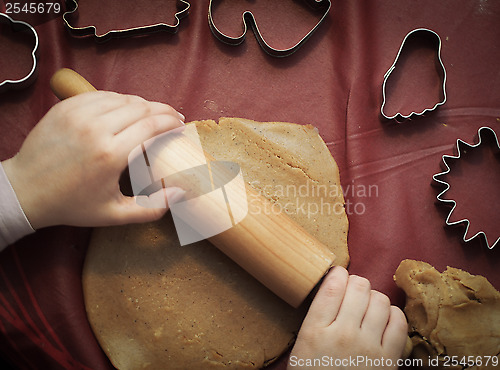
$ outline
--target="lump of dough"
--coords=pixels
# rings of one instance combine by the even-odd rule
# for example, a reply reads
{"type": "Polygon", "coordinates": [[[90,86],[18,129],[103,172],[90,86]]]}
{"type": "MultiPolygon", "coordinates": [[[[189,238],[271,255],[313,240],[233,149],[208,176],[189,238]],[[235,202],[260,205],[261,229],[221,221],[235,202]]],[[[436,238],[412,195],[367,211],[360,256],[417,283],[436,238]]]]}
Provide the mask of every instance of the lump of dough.
{"type": "MultiPolygon", "coordinates": [[[[424,366],[429,364],[429,358],[439,358],[440,367],[449,369],[454,367],[444,366],[444,362],[454,355],[465,364],[468,360],[468,356],[480,357],[482,364],[478,363],[471,368],[495,368],[494,364],[498,364],[498,356],[500,352],[500,293],[483,276],[473,275],[459,269],[449,267],[441,274],[434,267],[424,262],[411,260],[405,260],[400,263],[394,277],[396,284],[406,292],[406,302],[405,311],[410,325],[409,330],[414,347],[413,355],[423,360],[424,366]],[[496,360],[491,360],[491,356],[497,356],[496,360]],[[485,366],[488,358],[489,365],[485,366]]],[[[462,368],[463,364],[458,364],[457,368],[462,368]]]]}

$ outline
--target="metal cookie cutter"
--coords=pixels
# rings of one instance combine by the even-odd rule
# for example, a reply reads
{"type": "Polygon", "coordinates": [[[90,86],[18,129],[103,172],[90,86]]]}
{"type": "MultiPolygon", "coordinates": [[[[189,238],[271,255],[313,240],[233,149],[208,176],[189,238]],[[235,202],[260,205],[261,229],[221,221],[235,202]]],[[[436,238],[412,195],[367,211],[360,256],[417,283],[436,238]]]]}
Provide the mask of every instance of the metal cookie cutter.
{"type": "Polygon", "coordinates": [[[245,39],[249,24],[252,29],[258,42],[264,51],[268,54],[275,57],[285,57],[290,55],[297,51],[312,35],[317,30],[328,14],[331,7],[331,0],[303,0],[315,10],[322,12],[322,16],[316,24],[300,41],[290,48],[282,49],[273,48],[265,41],[258,27],[253,13],[249,11],[245,11],[242,16],[243,26],[243,32],[240,36],[232,37],[220,31],[216,26],[213,17],[212,4],[213,6],[213,0],[209,0],[208,19],[210,28],[215,37],[224,43],[231,45],[240,45],[245,39]]]}
{"type": "Polygon", "coordinates": [[[119,30],[111,30],[102,35],[98,35],[96,27],[92,25],[83,27],[73,27],[68,19],[68,16],[78,11],[78,0],[67,0],[67,9],[73,9],[63,13],[63,20],[66,27],[73,35],[82,37],[85,36],[93,36],[97,42],[106,42],[113,38],[119,38],[137,36],[153,33],[161,31],[166,31],[172,33],[176,33],[180,24],[180,20],[188,15],[190,7],[189,1],[185,0],[177,0],[177,8],[178,10],[175,14],[175,24],[171,25],[163,23],[159,23],[150,25],[119,30]]]}
{"type": "Polygon", "coordinates": [[[419,28],[413,30],[407,34],[403,40],[394,62],[385,74],[382,88],[383,100],[381,108],[381,113],[383,117],[389,120],[398,118],[407,119],[413,116],[421,116],[428,112],[435,110],[438,106],[443,105],[446,101],[446,70],[441,58],[441,50],[442,44],[440,36],[435,31],[424,28],[419,28]],[[436,44],[437,54],[437,58],[441,67],[440,75],[442,83],[442,100],[437,102],[434,106],[426,108],[419,112],[413,111],[406,115],[400,112],[390,116],[384,110],[386,103],[386,84],[391,74],[395,69],[406,43],[410,37],[424,37],[430,40],[436,44]]]}
{"type": "Polygon", "coordinates": [[[9,88],[22,88],[26,87],[32,83],[36,77],[37,63],[36,53],[37,53],[39,41],[38,36],[35,30],[32,26],[25,22],[21,21],[16,21],[4,13],[0,13],[0,23],[6,24],[10,24],[13,31],[18,32],[27,32],[33,36],[33,48],[31,53],[32,59],[32,67],[27,75],[19,79],[15,80],[7,79],[0,82],[0,92],[7,90],[9,88]]]}
{"type": "Polygon", "coordinates": [[[498,138],[494,130],[489,127],[481,127],[478,131],[478,144],[470,144],[460,139],[457,139],[457,147],[458,153],[456,156],[448,155],[443,155],[442,158],[444,171],[433,175],[433,180],[437,183],[445,186],[445,189],[437,195],[437,200],[444,204],[451,204],[452,208],[446,219],[446,225],[451,226],[465,223],[466,227],[463,237],[463,242],[468,242],[476,237],[482,235],[489,249],[493,249],[500,241],[500,236],[490,245],[484,231],[480,231],[468,239],[467,234],[470,224],[469,219],[463,219],[456,221],[450,221],[450,218],[457,204],[455,200],[447,199],[443,198],[444,194],[450,189],[450,184],[444,180],[439,178],[450,172],[450,168],[447,162],[448,159],[459,159],[461,156],[460,144],[465,146],[470,149],[478,147],[483,142],[483,135],[492,135],[499,150],[500,150],[500,146],[498,138]]]}

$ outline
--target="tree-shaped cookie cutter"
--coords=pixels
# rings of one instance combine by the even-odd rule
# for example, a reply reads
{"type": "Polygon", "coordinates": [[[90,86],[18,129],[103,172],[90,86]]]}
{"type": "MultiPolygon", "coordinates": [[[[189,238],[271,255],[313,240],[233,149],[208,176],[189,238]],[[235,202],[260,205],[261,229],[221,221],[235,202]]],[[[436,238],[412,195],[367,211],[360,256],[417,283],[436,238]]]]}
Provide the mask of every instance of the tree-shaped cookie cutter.
{"type": "Polygon", "coordinates": [[[466,218],[455,221],[450,221],[451,216],[457,205],[455,200],[442,198],[451,187],[449,183],[440,177],[447,175],[451,170],[447,162],[450,159],[454,160],[456,159],[460,159],[462,153],[461,152],[460,145],[464,146],[468,149],[472,149],[481,145],[483,140],[483,135],[491,135],[494,139],[500,152],[500,146],[498,138],[494,130],[489,127],[481,127],[478,131],[478,140],[477,144],[470,144],[458,138],[456,144],[458,155],[442,155],[442,161],[445,171],[433,175],[433,180],[437,183],[445,186],[445,189],[437,195],[437,200],[442,203],[448,205],[453,205],[446,219],[446,225],[451,226],[462,224],[465,224],[466,228],[463,237],[463,241],[468,242],[477,237],[483,236],[487,246],[489,249],[493,249],[496,245],[500,243],[500,236],[490,245],[488,241],[486,233],[483,231],[479,231],[471,237],[467,238],[467,234],[469,229],[470,223],[469,219],[466,218]]]}
{"type": "Polygon", "coordinates": [[[67,0],[68,6],[72,10],[66,11],[63,15],[63,21],[66,27],[72,35],[81,37],[88,36],[92,36],[98,42],[106,42],[113,38],[118,38],[138,36],[164,31],[172,33],[176,33],[180,24],[180,20],[188,15],[190,7],[189,1],[185,0],[177,0],[177,7],[178,11],[175,14],[175,23],[173,24],[160,23],[118,30],[111,30],[101,35],[98,35],[96,26],[92,25],[81,27],[76,27],[72,25],[68,18],[72,14],[78,11],[78,0],[67,0]]]}
{"type": "Polygon", "coordinates": [[[388,120],[397,119],[400,117],[403,119],[407,119],[413,116],[421,116],[428,112],[435,110],[439,106],[445,104],[447,99],[446,92],[446,70],[441,58],[441,52],[442,44],[440,36],[435,31],[425,28],[419,28],[411,31],[405,36],[392,66],[387,71],[384,76],[382,88],[383,101],[381,107],[381,115],[388,120]],[[386,94],[387,82],[391,74],[396,68],[401,55],[409,38],[418,36],[427,38],[436,43],[437,57],[442,70],[440,72],[441,80],[442,84],[441,85],[442,99],[434,104],[432,107],[428,107],[419,112],[413,111],[406,115],[400,112],[390,116],[385,112],[385,108],[387,100],[386,94]]]}
{"type": "Polygon", "coordinates": [[[0,79],[0,93],[10,88],[22,88],[26,87],[31,84],[36,77],[37,63],[37,58],[36,54],[38,49],[39,40],[38,35],[36,31],[32,26],[27,23],[23,21],[18,21],[14,20],[10,17],[4,13],[0,13],[0,23],[8,23],[14,31],[19,32],[26,31],[33,34],[33,45],[31,53],[32,61],[32,65],[30,70],[28,74],[23,77],[19,79],[8,79],[1,81],[0,79]]]}
{"type": "Polygon", "coordinates": [[[312,35],[319,27],[329,13],[331,6],[331,0],[303,0],[315,10],[322,13],[321,17],[314,27],[299,41],[291,47],[283,49],[274,48],[267,43],[259,29],[253,13],[250,11],[245,11],[242,16],[243,26],[243,31],[241,35],[234,37],[228,35],[219,30],[216,26],[213,17],[213,0],[209,0],[208,19],[210,28],[215,37],[222,42],[227,44],[236,46],[241,44],[245,39],[249,27],[251,27],[259,44],[264,51],[268,54],[275,57],[285,57],[290,55],[297,51],[312,35]]]}

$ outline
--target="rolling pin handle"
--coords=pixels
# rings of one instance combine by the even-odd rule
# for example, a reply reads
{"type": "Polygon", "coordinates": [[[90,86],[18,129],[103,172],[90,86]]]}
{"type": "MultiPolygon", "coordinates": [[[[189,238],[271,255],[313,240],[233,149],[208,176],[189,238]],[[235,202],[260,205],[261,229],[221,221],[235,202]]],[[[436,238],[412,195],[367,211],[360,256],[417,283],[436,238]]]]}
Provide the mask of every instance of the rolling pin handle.
{"type": "Polygon", "coordinates": [[[97,91],[95,87],[92,85],[84,78],[76,72],[67,68],[63,68],[54,73],[50,81],[50,85],[52,90],[57,97],[61,100],[84,93],[89,92],[97,91]]]}

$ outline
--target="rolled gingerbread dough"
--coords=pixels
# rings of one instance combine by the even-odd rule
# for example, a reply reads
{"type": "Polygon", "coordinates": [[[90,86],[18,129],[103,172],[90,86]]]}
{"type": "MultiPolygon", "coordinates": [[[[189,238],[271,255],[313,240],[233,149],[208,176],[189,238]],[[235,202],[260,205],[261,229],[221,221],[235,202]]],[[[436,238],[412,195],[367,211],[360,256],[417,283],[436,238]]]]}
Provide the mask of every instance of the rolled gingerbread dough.
{"type": "MultiPolygon", "coordinates": [[[[204,241],[180,247],[171,216],[167,214],[162,220],[153,223],[96,229],[87,252],[83,273],[83,285],[86,309],[91,326],[101,346],[115,367],[122,369],[164,369],[261,368],[287,350],[292,343],[307,309],[307,302],[296,310],[281,300],[208,242],[204,241]]],[[[204,150],[217,159],[237,162],[242,167],[243,179],[333,251],[337,257],[335,264],[348,266],[347,234],[348,225],[337,165],[314,127],[285,123],[263,123],[237,118],[222,118],[218,121],[195,121],[204,150]]]]}

